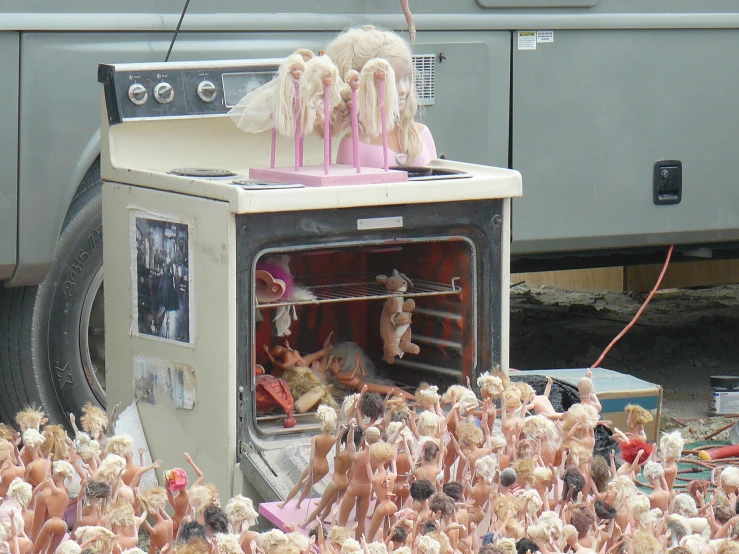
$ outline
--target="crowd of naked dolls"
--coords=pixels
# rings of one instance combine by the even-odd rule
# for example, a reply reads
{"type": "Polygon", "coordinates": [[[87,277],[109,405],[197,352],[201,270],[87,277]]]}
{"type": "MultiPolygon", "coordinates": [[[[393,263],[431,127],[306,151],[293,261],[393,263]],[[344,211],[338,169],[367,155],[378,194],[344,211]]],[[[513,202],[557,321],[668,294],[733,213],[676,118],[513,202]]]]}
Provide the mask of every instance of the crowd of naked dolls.
{"type": "Polygon", "coordinates": [[[316,412],[322,431],[312,439],[310,464],[281,506],[283,514],[298,513],[287,503],[303,504],[315,483],[329,475],[329,458],[333,456],[333,472],[321,498],[313,500],[280,530],[256,531],[258,515],[252,500],[239,495],[223,503],[189,454],[183,455],[198,480],[189,484],[186,470],[177,467],[163,471],[164,486],[139,487],[143,475],[162,466],[160,462],[145,466],[143,450],[137,466],[132,437],[116,434],[104,411],[87,404],[71,438],[60,425],[47,424],[43,411],[29,407],[16,415],[16,428],[0,423],[0,551],[15,554],[140,554],[140,536],[149,534],[149,554],[168,551],[180,554],[508,554],[602,553],[629,554],[735,554],[739,552],[737,502],[739,467],[717,464],[711,480],[687,482],[677,474],[684,443],[679,431],[662,435],[657,445],[647,443],[644,428],[653,415],[638,406],[627,406],[627,429],[612,431],[620,446],[618,455],[594,456],[596,424],[604,424],[591,374],[587,373],[578,384],[580,402],[559,414],[549,400],[550,383],[540,396],[525,382],[511,382],[506,374],[493,371],[477,378],[477,392],[468,386],[453,385],[441,395],[437,387],[422,383],[411,406],[405,396],[362,391],[346,398],[339,409],[321,404],[316,412]]]}

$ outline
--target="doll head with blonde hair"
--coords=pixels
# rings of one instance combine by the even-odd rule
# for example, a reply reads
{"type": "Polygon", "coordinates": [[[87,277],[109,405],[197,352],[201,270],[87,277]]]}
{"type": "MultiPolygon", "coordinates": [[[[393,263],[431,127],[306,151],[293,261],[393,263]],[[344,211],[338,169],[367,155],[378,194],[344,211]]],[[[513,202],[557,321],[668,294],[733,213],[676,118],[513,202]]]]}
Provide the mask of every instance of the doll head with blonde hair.
{"type": "Polygon", "coordinates": [[[79,420],[84,431],[92,437],[98,438],[102,433],[108,424],[108,418],[105,411],[89,402],[83,406],[82,410],[83,414],[79,420]]]}
{"type": "Polygon", "coordinates": [[[418,388],[415,395],[418,403],[424,410],[433,410],[437,403],[441,398],[438,392],[438,387],[434,385],[429,385],[426,383],[422,383],[418,388]]]}
{"type": "Polygon", "coordinates": [[[460,400],[465,393],[470,391],[465,387],[458,384],[453,384],[447,388],[446,392],[441,396],[441,405],[447,405],[460,400]]]}
{"type": "Polygon", "coordinates": [[[586,423],[590,428],[595,428],[600,418],[596,408],[590,405],[577,403],[571,406],[564,415],[564,421],[562,429],[563,434],[567,435],[572,428],[579,423],[586,423]]]}
{"type": "Polygon", "coordinates": [[[109,438],[105,450],[106,454],[114,454],[123,458],[127,458],[133,456],[133,438],[127,435],[116,435],[109,438]]]}
{"type": "Polygon", "coordinates": [[[383,466],[389,463],[395,457],[395,448],[386,442],[378,441],[370,446],[370,456],[373,462],[379,466],[383,466]]]}
{"type": "Polygon", "coordinates": [[[67,436],[64,428],[60,425],[49,425],[44,428],[43,434],[46,439],[41,447],[41,452],[46,458],[56,460],[63,460],[69,457],[69,447],[67,443],[67,436]]]}
{"type": "Polygon", "coordinates": [[[14,446],[10,441],[4,440],[0,440],[0,466],[7,460],[14,461],[15,455],[15,450],[14,446]]]}
{"type": "Polygon", "coordinates": [[[493,479],[497,470],[498,464],[497,458],[493,454],[480,457],[475,463],[475,473],[488,482],[492,482],[493,479]]]}
{"type": "Polygon", "coordinates": [[[115,544],[115,534],[110,530],[101,526],[81,526],[74,530],[73,535],[80,544],[89,541],[88,548],[95,554],[111,554],[115,544]]]}
{"type": "Polygon", "coordinates": [[[108,454],[101,463],[93,478],[96,481],[101,481],[107,484],[112,488],[115,488],[121,475],[126,467],[126,462],[124,458],[114,454],[108,454]]]}
{"type": "Polygon", "coordinates": [[[238,535],[225,533],[217,533],[215,537],[219,554],[242,554],[241,546],[238,535]]]}
{"type": "Polygon", "coordinates": [[[652,414],[641,406],[633,404],[629,404],[623,409],[627,414],[627,418],[632,425],[642,425],[651,423],[653,420],[652,414]]]}
{"type": "Polygon", "coordinates": [[[502,401],[505,405],[508,412],[512,412],[521,408],[522,404],[521,396],[521,392],[518,388],[512,387],[504,390],[501,396],[502,401]]]}
{"type": "Polygon", "coordinates": [[[15,477],[11,482],[7,490],[6,498],[16,501],[22,508],[26,508],[30,502],[32,497],[32,486],[19,477],[15,477]]]}
{"type": "Polygon", "coordinates": [[[305,70],[305,61],[302,55],[296,53],[287,57],[279,66],[276,91],[277,97],[274,103],[274,111],[273,116],[275,129],[281,136],[294,136],[296,127],[295,101],[297,97],[296,92],[299,88],[302,76],[305,70]]]}
{"type": "Polygon", "coordinates": [[[536,395],[536,393],[532,386],[525,382],[521,381],[517,381],[513,383],[513,387],[519,389],[521,393],[521,401],[526,404],[532,400],[536,395]]]}
{"type": "Polygon", "coordinates": [[[418,433],[423,436],[435,437],[438,433],[440,420],[439,416],[435,413],[431,411],[425,411],[418,416],[417,427],[418,433]]]}
{"type": "Polygon", "coordinates": [[[75,440],[77,452],[83,460],[89,460],[100,455],[101,451],[99,443],[90,437],[90,435],[85,432],[79,432],[76,436],[75,440]]]}
{"type": "Polygon", "coordinates": [[[553,446],[557,446],[561,439],[561,436],[556,424],[546,417],[541,415],[534,415],[525,418],[522,425],[522,430],[525,435],[532,438],[537,438],[543,442],[547,443],[553,446]]]}
{"type": "Polygon", "coordinates": [[[498,399],[503,391],[503,383],[500,377],[493,375],[489,372],[485,372],[477,378],[477,385],[483,398],[498,399]]]}
{"type": "Polygon", "coordinates": [[[684,447],[684,440],[680,431],[675,431],[663,434],[660,439],[659,450],[660,458],[664,461],[681,457],[680,456],[684,447]]]}
{"type": "Polygon", "coordinates": [[[313,133],[317,121],[322,121],[324,97],[324,86],[328,86],[329,94],[329,114],[342,101],[340,92],[343,81],[341,79],[339,71],[329,56],[315,56],[305,63],[305,69],[302,75],[300,94],[300,128],[303,136],[313,133]]]}
{"type": "Polygon", "coordinates": [[[15,420],[22,434],[29,429],[34,429],[40,432],[40,427],[41,423],[45,417],[45,413],[41,410],[33,406],[28,406],[16,414],[15,420]]]}
{"type": "Polygon", "coordinates": [[[466,445],[471,446],[478,446],[483,442],[484,438],[483,433],[479,427],[472,423],[464,422],[457,425],[457,435],[459,440],[460,446],[466,445]]]}
{"type": "Polygon", "coordinates": [[[385,86],[385,98],[384,109],[386,118],[386,131],[390,131],[394,128],[399,117],[398,97],[395,82],[395,74],[392,66],[387,60],[380,58],[375,58],[368,61],[363,67],[360,73],[360,84],[357,97],[359,122],[365,135],[371,137],[379,136],[382,132],[381,119],[382,105],[380,87],[385,86]]]}
{"type": "Polygon", "coordinates": [[[337,421],[338,417],[333,407],[322,404],[318,407],[316,415],[321,424],[321,431],[332,432],[336,430],[337,421]]]}
{"type": "Polygon", "coordinates": [[[3,423],[0,423],[0,440],[4,440],[12,442],[16,439],[16,434],[14,430],[9,426],[3,423]]]}
{"type": "Polygon", "coordinates": [[[410,161],[416,158],[423,150],[422,141],[414,121],[418,105],[414,84],[414,78],[411,49],[408,43],[399,35],[391,31],[381,31],[370,25],[364,27],[350,29],[342,33],[327,46],[325,54],[332,59],[339,69],[340,74],[345,75],[351,68],[360,72],[371,59],[380,58],[388,61],[393,70],[394,78],[394,87],[397,91],[399,116],[398,121],[398,137],[401,151],[406,152],[410,161]]]}
{"type": "Polygon", "coordinates": [[[148,513],[155,514],[165,508],[167,500],[166,491],[162,486],[156,486],[141,492],[140,491],[138,498],[141,505],[148,513]]]}
{"type": "Polygon", "coordinates": [[[226,515],[233,527],[234,532],[238,533],[256,524],[258,518],[258,514],[254,508],[252,500],[241,495],[237,495],[230,499],[225,508],[226,515]]]}

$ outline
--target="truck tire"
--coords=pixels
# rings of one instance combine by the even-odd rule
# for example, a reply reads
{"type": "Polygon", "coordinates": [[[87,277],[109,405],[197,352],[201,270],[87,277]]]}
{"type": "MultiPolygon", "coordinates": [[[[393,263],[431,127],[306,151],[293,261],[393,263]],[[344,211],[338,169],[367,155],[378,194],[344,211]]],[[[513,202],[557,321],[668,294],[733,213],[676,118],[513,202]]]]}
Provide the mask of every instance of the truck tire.
{"type": "Polygon", "coordinates": [[[103,293],[102,280],[103,258],[102,199],[99,167],[97,163],[91,167],[80,186],[70,207],[58,242],[52,267],[42,284],[31,287],[6,288],[0,292],[0,415],[4,423],[13,423],[16,412],[28,404],[42,407],[52,423],[67,423],[70,411],[79,416],[82,407],[88,402],[105,407],[103,293]]]}

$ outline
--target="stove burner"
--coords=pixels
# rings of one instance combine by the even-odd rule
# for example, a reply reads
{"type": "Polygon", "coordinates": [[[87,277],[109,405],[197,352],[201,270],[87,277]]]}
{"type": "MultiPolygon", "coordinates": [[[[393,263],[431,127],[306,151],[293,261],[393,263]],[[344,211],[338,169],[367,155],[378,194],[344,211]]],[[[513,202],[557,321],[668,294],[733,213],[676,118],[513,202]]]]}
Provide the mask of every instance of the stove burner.
{"type": "Polygon", "coordinates": [[[177,168],[170,171],[170,174],[187,177],[208,178],[227,178],[236,176],[236,174],[230,171],[222,169],[192,168],[177,168]]]}

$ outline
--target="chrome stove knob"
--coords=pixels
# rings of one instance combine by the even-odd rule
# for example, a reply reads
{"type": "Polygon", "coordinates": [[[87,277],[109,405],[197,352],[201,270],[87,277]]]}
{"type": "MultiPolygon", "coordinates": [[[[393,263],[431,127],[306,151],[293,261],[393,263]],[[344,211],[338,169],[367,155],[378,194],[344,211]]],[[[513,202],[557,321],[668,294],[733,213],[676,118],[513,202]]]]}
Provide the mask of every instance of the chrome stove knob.
{"type": "Polygon", "coordinates": [[[155,99],[160,103],[163,104],[169,103],[173,100],[175,95],[173,87],[168,83],[164,82],[160,82],[155,86],[153,91],[155,99]]]}
{"type": "Polygon", "coordinates": [[[200,99],[205,102],[210,102],[214,101],[217,95],[217,90],[215,86],[212,82],[206,80],[201,82],[197,86],[197,93],[200,99]]]}
{"type": "Polygon", "coordinates": [[[148,98],[148,93],[145,87],[139,83],[135,83],[130,86],[128,91],[128,95],[131,102],[138,106],[143,105],[148,98]]]}

